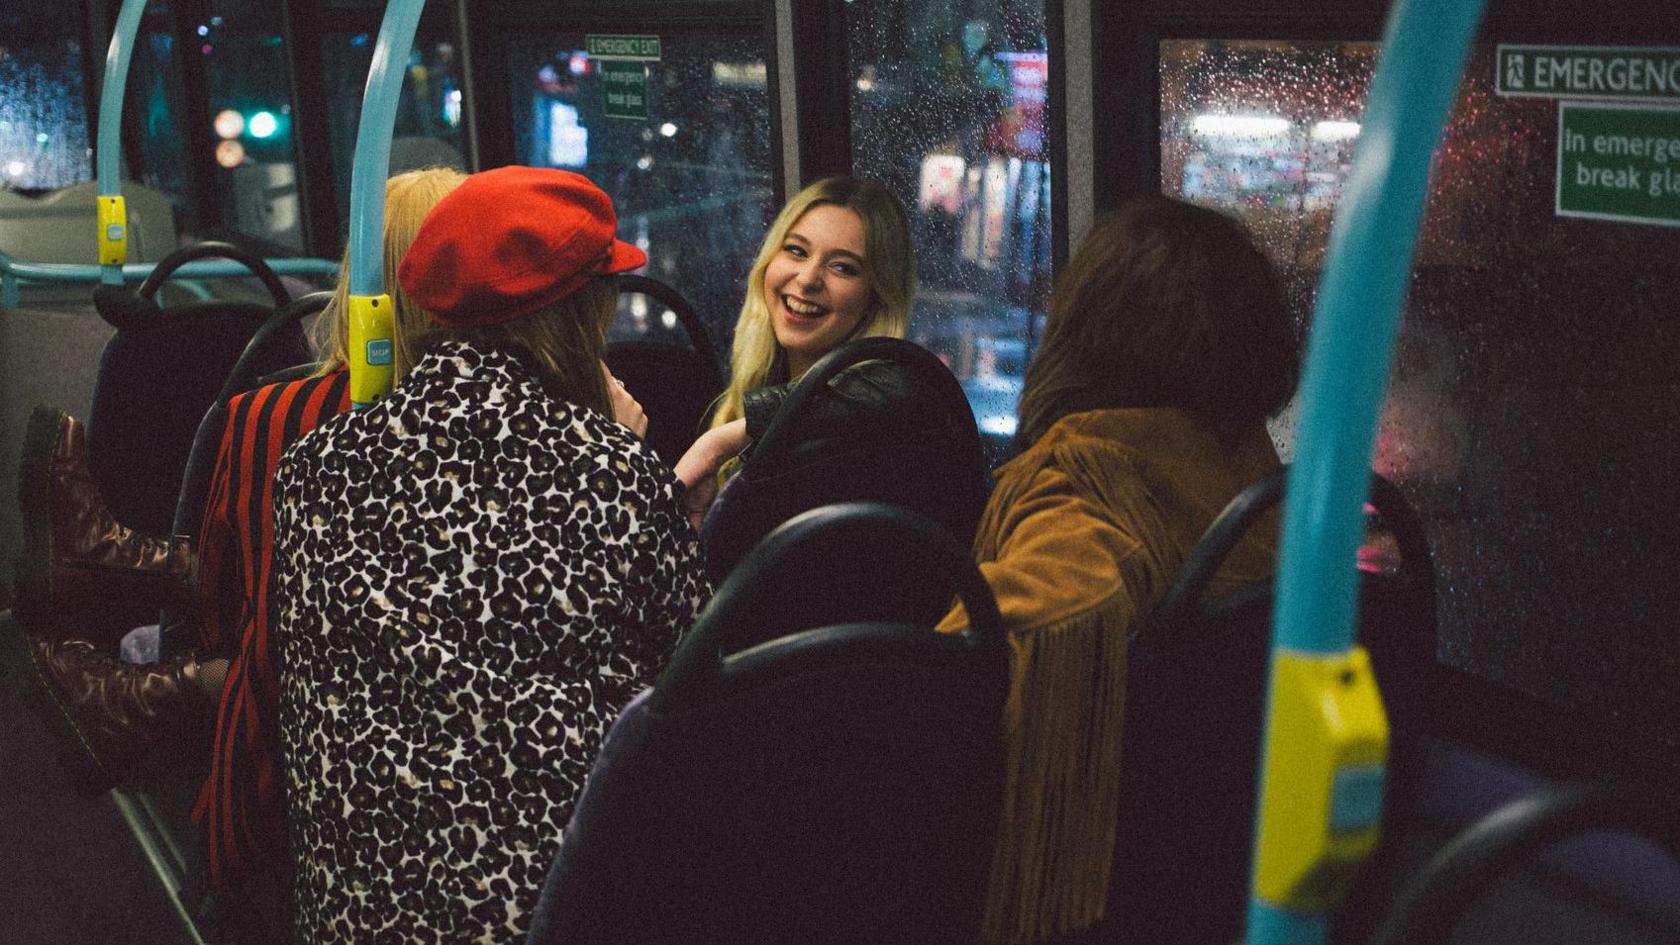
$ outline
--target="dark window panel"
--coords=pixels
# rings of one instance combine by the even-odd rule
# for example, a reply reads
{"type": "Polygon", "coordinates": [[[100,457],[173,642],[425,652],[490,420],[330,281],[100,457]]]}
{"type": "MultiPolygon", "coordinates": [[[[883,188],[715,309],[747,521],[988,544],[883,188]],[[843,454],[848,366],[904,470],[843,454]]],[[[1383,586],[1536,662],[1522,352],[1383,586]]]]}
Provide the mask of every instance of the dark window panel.
{"type": "MultiPolygon", "coordinates": [[[[1669,261],[1680,251],[1680,228],[1561,217],[1554,212],[1559,104],[1551,99],[1502,98],[1494,93],[1493,38],[1477,44],[1433,167],[1431,192],[1374,457],[1375,468],[1405,489],[1424,515],[1437,558],[1441,657],[1446,664],[1573,713],[1614,720],[1671,759],[1680,739],[1664,721],[1680,713],[1680,648],[1668,619],[1680,602],[1666,575],[1680,565],[1663,513],[1680,502],[1669,459],[1680,447],[1680,325],[1672,317],[1680,298],[1669,261]]],[[[1349,168],[1376,48],[1370,43],[1174,40],[1160,44],[1161,189],[1244,218],[1285,273],[1303,326],[1313,303],[1333,210],[1349,168]]],[[[1273,430],[1286,452],[1293,432],[1287,419],[1273,430]]]]}
{"type": "MultiPolygon", "coordinates": [[[[663,60],[647,65],[645,119],[608,117],[601,64],[585,56],[583,34],[518,34],[506,36],[516,164],[572,169],[594,180],[614,198],[621,237],[644,248],[651,258],[646,273],[676,287],[694,304],[719,348],[727,351],[750,267],[773,209],[765,61],[756,33],[737,35],[683,33],[662,35],[663,60]]],[[[676,337],[676,322],[638,295],[627,297],[614,337],[676,337]]]]}
{"type": "Polygon", "coordinates": [[[78,17],[67,17],[62,9],[50,5],[10,4],[0,14],[0,186],[30,191],[56,189],[92,179],[93,172],[88,101],[78,17]]]}
{"type": "Polygon", "coordinates": [[[852,78],[852,164],[856,174],[881,180],[899,196],[911,213],[919,283],[911,338],[935,351],[952,369],[967,392],[982,431],[1001,455],[1010,448],[1024,371],[1047,298],[1052,250],[1050,157],[1049,64],[1044,3],[997,0],[975,4],[935,0],[894,3],[860,0],[846,7],[852,78]]]}

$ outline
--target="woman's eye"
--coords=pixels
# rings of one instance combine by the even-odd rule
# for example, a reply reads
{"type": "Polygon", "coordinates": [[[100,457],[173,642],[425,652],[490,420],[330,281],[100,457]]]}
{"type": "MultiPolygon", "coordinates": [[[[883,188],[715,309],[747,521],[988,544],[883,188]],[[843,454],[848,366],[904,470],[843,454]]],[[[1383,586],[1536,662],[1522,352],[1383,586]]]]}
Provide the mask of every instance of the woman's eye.
{"type": "Polygon", "coordinates": [[[796,244],[788,244],[783,246],[783,251],[798,258],[804,258],[806,255],[804,248],[796,244]]]}
{"type": "Polygon", "coordinates": [[[850,277],[855,277],[861,274],[861,269],[855,265],[850,263],[839,263],[834,266],[835,271],[843,275],[850,277]]]}

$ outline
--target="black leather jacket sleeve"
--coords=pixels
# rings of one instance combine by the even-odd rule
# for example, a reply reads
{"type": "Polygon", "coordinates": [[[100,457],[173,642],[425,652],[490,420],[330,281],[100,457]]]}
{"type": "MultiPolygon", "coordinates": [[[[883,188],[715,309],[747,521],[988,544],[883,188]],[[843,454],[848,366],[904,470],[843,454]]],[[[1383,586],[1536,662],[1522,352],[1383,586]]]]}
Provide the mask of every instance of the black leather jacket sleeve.
{"type": "MultiPolygon", "coordinates": [[[[806,415],[799,425],[799,440],[803,443],[830,440],[865,427],[878,435],[911,434],[946,425],[950,419],[943,416],[936,393],[903,366],[890,361],[866,361],[843,370],[829,381],[827,395],[807,401],[806,415]]],[[[742,397],[748,436],[756,443],[761,438],[795,385],[790,383],[750,390],[742,397]]]]}

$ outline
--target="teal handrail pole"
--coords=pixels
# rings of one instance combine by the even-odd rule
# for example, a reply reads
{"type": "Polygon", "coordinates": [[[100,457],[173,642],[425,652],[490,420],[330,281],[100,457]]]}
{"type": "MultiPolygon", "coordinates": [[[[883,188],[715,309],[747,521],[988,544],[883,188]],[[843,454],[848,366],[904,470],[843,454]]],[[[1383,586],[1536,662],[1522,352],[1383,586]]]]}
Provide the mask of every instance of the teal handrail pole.
{"type": "MultiPolygon", "coordinates": [[[[1354,561],[1362,534],[1362,506],[1367,494],[1376,426],[1427,195],[1430,164],[1460,80],[1483,5],[1482,0],[1402,0],[1392,11],[1368,101],[1354,165],[1336,212],[1310,336],[1301,389],[1301,419],[1287,489],[1275,614],[1274,666],[1279,653],[1333,654],[1351,648],[1357,588],[1354,561]]],[[[1325,941],[1325,917],[1284,910],[1255,896],[1249,908],[1247,940],[1251,945],[1308,945],[1325,941]]],[[[1275,673],[1268,714],[1275,709],[1275,673]]]]}
{"type": "Polygon", "coordinates": [[[394,122],[407,62],[425,0],[390,0],[377,39],[363,101],[352,171],[349,224],[349,286],[351,295],[376,296],[384,292],[383,252],[382,238],[386,179],[388,175],[394,122]]]}
{"type": "MultiPolygon", "coordinates": [[[[123,96],[135,38],[148,0],[124,0],[108,51],[101,93],[96,162],[98,193],[101,197],[121,197],[120,150],[123,96]]],[[[122,264],[107,264],[102,267],[101,280],[104,284],[119,285],[123,282],[122,264]]],[[[120,223],[126,233],[127,222],[125,218],[120,223]]]]}

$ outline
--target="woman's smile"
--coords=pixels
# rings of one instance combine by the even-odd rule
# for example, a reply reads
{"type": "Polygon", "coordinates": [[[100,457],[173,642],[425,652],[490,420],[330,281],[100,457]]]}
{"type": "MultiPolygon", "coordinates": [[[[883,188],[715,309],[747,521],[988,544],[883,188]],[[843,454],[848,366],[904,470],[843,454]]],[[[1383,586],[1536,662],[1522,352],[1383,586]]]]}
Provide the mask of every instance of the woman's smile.
{"type": "Polygon", "coordinates": [[[875,301],[868,275],[863,222],[857,213],[841,205],[820,204],[807,211],[793,225],[764,273],[764,296],[777,342],[787,354],[790,376],[796,378],[813,363],[851,337],[875,301]]]}

